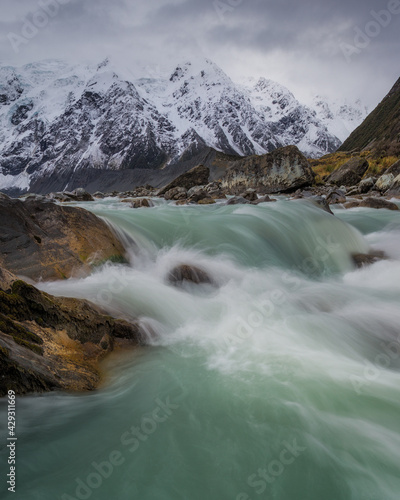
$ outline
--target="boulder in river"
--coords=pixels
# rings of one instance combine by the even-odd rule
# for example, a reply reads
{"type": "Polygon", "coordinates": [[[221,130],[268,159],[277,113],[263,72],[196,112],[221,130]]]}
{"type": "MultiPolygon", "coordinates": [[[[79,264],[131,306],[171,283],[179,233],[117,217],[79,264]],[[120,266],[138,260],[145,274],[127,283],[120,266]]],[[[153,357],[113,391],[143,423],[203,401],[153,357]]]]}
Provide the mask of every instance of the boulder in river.
{"type": "Polygon", "coordinates": [[[374,251],[368,254],[354,254],[352,255],[352,259],[357,268],[362,268],[371,265],[379,261],[383,260],[387,258],[384,252],[382,251],[374,251]]]}
{"type": "Polygon", "coordinates": [[[125,249],[108,224],[91,213],[81,208],[61,206],[51,202],[25,201],[8,199],[0,199],[0,264],[16,274],[35,280],[51,280],[62,279],[89,273],[93,267],[107,260],[122,262],[125,260],[125,249]]]}
{"type": "Polygon", "coordinates": [[[171,284],[180,287],[186,282],[197,284],[214,284],[214,282],[210,276],[203,270],[195,266],[185,264],[177,266],[169,272],[167,280],[171,284]]]}
{"type": "Polygon", "coordinates": [[[378,209],[386,209],[395,211],[399,209],[397,205],[382,198],[369,197],[363,200],[357,201],[352,201],[345,204],[345,208],[349,209],[351,208],[362,207],[378,209]]]}
{"type": "Polygon", "coordinates": [[[103,357],[117,346],[138,346],[145,339],[139,323],[115,319],[105,314],[94,305],[84,300],[53,297],[22,281],[5,269],[0,267],[0,397],[5,395],[8,390],[13,390],[18,394],[33,392],[42,392],[61,389],[78,391],[91,390],[97,387],[101,378],[98,363],[103,357]]]}

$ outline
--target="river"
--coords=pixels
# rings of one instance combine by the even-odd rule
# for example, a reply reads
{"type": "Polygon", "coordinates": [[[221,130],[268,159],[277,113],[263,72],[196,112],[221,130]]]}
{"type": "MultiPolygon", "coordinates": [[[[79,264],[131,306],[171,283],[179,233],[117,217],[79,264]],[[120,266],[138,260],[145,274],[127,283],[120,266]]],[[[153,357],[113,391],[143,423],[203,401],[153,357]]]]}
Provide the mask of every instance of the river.
{"type": "MultiPolygon", "coordinates": [[[[17,399],[17,492],[9,497],[22,500],[347,500],[399,500],[400,489],[400,212],[359,208],[348,211],[336,207],[335,217],[304,201],[281,201],[255,206],[174,206],[160,202],[155,208],[134,210],[122,203],[109,199],[81,205],[112,223],[129,249],[129,265],[107,263],[89,277],[39,285],[41,289],[53,294],[90,299],[113,314],[126,318],[139,318],[148,334],[148,346],[113,356],[104,362],[105,380],[101,388],[93,393],[72,395],[59,393],[25,397],[17,399]],[[214,284],[176,288],[167,282],[168,273],[178,264],[197,265],[211,276],[214,284]],[[357,271],[350,255],[368,252],[372,248],[385,251],[389,258],[357,271]]],[[[6,422],[5,400],[0,402],[0,426],[3,432],[6,422]]],[[[7,498],[4,477],[0,484],[0,498],[7,498]]],[[[5,450],[0,457],[4,471],[5,450]]]]}

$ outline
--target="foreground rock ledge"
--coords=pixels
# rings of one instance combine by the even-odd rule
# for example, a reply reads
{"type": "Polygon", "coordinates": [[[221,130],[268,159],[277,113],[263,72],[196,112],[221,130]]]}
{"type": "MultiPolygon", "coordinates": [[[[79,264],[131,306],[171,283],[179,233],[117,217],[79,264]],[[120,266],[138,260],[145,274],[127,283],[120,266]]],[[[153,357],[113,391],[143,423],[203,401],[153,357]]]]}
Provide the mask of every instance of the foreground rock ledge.
{"type": "Polygon", "coordinates": [[[80,391],[94,390],[101,381],[99,361],[116,348],[129,346],[133,347],[142,344],[144,336],[139,324],[115,319],[105,314],[94,305],[84,300],[53,297],[18,279],[15,275],[0,267],[0,397],[5,395],[9,389],[19,394],[57,390],[80,391]]]}
{"type": "Polygon", "coordinates": [[[107,224],[93,214],[81,208],[61,206],[51,202],[30,200],[23,201],[2,197],[0,201],[0,265],[17,274],[35,280],[55,280],[88,274],[92,267],[110,259],[121,262],[125,260],[125,249],[107,224]]]}

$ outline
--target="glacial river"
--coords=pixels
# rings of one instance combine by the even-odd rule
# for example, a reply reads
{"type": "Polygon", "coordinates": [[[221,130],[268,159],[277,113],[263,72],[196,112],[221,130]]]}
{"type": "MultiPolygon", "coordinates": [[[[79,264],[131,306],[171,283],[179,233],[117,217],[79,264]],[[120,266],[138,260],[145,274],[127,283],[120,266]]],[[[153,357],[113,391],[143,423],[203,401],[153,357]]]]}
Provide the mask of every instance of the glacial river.
{"type": "MultiPolygon", "coordinates": [[[[399,500],[400,489],[400,212],[359,208],[346,211],[337,207],[335,217],[303,201],[282,201],[256,206],[197,206],[179,207],[163,204],[150,209],[133,209],[112,199],[81,205],[107,220],[120,233],[129,249],[130,265],[108,264],[84,279],[41,284],[41,288],[51,294],[87,298],[121,318],[139,318],[148,333],[148,346],[111,357],[104,363],[104,385],[94,393],[72,395],[57,393],[17,399],[17,494],[7,493],[5,481],[5,450],[1,450],[0,498],[23,500],[359,500],[399,500]],[[179,264],[195,265],[207,272],[215,284],[175,288],[167,282],[168,273],[179,264]],[[389,258],[357,271],[352,263],[351,254],[368,252],[372,248],[385,251],[389,258]]],[[[5,435],[6,407],[4,399],[0,403],[0,435],[5,435]]]]}

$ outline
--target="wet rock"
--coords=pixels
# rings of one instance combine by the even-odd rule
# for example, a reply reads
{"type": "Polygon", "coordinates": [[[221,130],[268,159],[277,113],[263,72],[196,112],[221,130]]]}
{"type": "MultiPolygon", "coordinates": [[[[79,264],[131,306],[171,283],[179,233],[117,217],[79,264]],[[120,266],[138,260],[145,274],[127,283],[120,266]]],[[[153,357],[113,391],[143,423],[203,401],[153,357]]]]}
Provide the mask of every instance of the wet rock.
{"type": "Polygon", "coordinates": [[[87,301],[82,300],[53,297],[20,280],[0,266],[0,396],[4,396],[7,390],[14,390],[18,394],[33,392],[43,392],[57,389],[82,391],[96,388],[100,381],[98,362],[117,345],[126,345],[137,346],[143,342],[144,333],[137,322],[130,323],[112,318],[87,301]]]}
{"type": "Polygon", "coordinates": [[[210,173],[209,168],[202,165],[199,165],[178,177],[162,189],[157,192],[158,196],[162,196],[171,190],[178,187],[185,188],[186,191],[196,186],[202,186],[207,185],[210,173]]]}
{"type": "Polygon", "coordinates": [[[125,251],[122,245],[110,228],[104,221],[84,209],[59,205],[54,203],[33,201],[7,200],[1,199],[0,204],[0,264],[13,272],[37,281],[41,279],[46,280],[62,279],[90,273],[95,266],[109,259],[124,261],[125,251]]]}
{"type": "Polygon", "coordinates": [[[170,284],[180,287],[186,282],[197,284],[214,284],[214,282],[210,276],[203,270],[195,266],[183,264],[175,267],[168,275],[167,279],[170,284]]]}
{"type": "Polygon", "coordinates": [[[330,208],[329,204],[325,198],[321,196],[313,196],[308,198],[307,199],[307,200],[317,207],[332,215],[334,215],[331,209],[330,208]]]}
{"type": "Polygon", "coordinates": [[[256,191],[257,190],[251,189],[249,189],[239,195],[242,197],[252,202],[256,201],[258,198],[256,191]]]}
{"type": "Polygon", "coordinates": [[[363,207],[373,208],[378,209],[399,210],[398,206],[395,204],[384,199],[378,198],[373,198],[371,197],[361,201],[360,206],[363,207]]]}
{"type": "Polygon", "coordinates": [[[362,268],[371,265],[379,261],[383,260],[387,258],[384,252],[382,251],[375,251],[368,254],[354,254],[352,255],[352,259],[357,268],[362,268]]]}
{"type": "Polygon", "coordinates": [[[226,202],[226,205],[231,205],[244,204],[248,204],[252,203],[248,200],[242,197],[238,196],[235,196],[231,198],[226,202]]]}
{"type": "Polygon", "coordinates": [[[98,199],[103,199],[107,196],[103,193],[98,191],[93,194],[93,198],[98,199]]]}
{"type": "Polygon", "coordinates": [[[357,201],[353,200],[355,201],[350,201],[345,204],[344,203],[344,208],[349,209],[356,208],[360,206],[360,201],[357,201]]]}
{"type": "Polygon", "coordinates": [[[167,191],[164,196],[165,200],[171,200],[173,201],[186,199],[187,197],[187,191],[185,188],[181,187],[176,187],[167,191]]]}
{"type": "Polygon", "coordinates": [[[131,204],[132,208],[149,208],[154,207],[154,203],[149,199],[143,198],[145,199],[141,199],[133,200],[131,204]]]}
{"type": "Polygon", "coordinates": [[[376,198],[370,197],[363,200],[357,201],[353,201],[345,204],[345,208],[348,209],[358,207],[362,207],[378,209],[386,209],[395,211],[399,209],[397,205],[393,203],[381,198],[376,198]]]}
{"type": "Polygon", "coordinates": [[[326,200],[329,205],[332,204],[342,204],[346,202],[346,197],[345,193],[341,190],[337,189],[338,190],[334,190],[330,191],[326,198],[326,200]]]}
{"type": "Polygon", "coordinates": [[[251,203],[253,205],[258,205],[262,203],[278,202],[277,201],[276,199],[272,199],[267,195],[264,196],[256,200],[251,203]]]}
{"type": "Polygon", "coordinates": [[[204,198],[198,201],[199,206],[200,205],[211,205],[216,203],[215,199],[211,198],[204,198]]]}
{"type": "Polygon", "coordinates": [[[359,157],[354,157],[335,171],[328,177],[327,182],[340,186],[342,185],[347,186],[352,186],[359,183],[367,170],[369,166],[368,161],[363,158],[359,157]]]}

